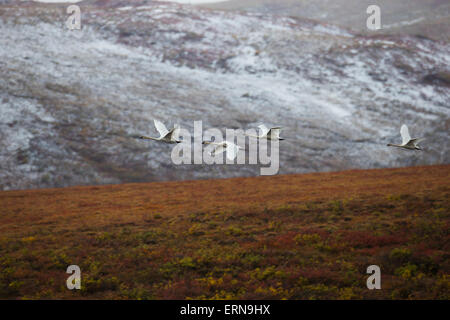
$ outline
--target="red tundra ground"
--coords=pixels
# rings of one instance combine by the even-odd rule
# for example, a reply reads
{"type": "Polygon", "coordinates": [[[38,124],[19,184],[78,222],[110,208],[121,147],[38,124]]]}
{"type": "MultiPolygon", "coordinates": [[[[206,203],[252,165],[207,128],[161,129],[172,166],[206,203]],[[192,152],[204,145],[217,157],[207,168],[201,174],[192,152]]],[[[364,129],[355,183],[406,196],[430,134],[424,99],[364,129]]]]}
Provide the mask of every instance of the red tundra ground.
{"type": "Polygon", "coordinates": [[[450,299],[449,233],[450,199],[450,165],[393,169],[368,170],[265,177],[84,187],[57,189],[0,192],[0,298],[15,299],[83,298],[139,299],[450,299]],[[381,290],[368,290],[366,268],[373,263],[381,268],[381,290]],[[81,267],[81,290],[67,290],[67,267],[73,264],[81,267]]]}

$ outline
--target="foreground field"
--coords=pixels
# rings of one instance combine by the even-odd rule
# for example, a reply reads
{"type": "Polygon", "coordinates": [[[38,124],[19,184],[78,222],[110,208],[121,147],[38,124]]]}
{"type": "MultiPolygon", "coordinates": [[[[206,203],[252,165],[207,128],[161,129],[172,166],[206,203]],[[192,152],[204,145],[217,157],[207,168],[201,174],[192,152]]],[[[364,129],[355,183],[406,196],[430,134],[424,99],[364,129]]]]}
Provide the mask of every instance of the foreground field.
{"type": "Polygon", "coordinates": [[[449,228],[450,199],[449,166],[439,166],[233,179],[120,185],[24,191],[0,192],[0,298],[57,298],[170,299],[198,298],[203,299],[381,299],[450,299],[449,228]],[[66,287],[66,267],[73,264],[81,266],[82,289],[69,291],[66,287]],[[368,290],[366,286],[366,268],[373,264],[381,266],[382,290],[368,290]]]}

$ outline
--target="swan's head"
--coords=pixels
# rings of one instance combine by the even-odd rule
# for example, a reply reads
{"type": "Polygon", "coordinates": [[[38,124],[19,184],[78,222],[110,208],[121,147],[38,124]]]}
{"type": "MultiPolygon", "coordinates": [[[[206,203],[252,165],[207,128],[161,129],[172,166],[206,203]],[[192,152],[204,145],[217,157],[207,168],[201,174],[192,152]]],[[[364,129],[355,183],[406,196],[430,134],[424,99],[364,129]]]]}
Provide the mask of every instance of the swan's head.
{"type": "Polygon", "coordinates": [[[137,138],[141,139],[144,139],[144,136],[140,136],[137,138]]]}
{"type": "Polygon", "coordinates": [[[424,150],[419,147],[419,146],[415,146],[415,150],[419,150],[421,151],[424,150]]]}
{"type": "Polygon", "coordinates": [[[392,146],[392,144],[388,143],[387,146],[392,146]]]}

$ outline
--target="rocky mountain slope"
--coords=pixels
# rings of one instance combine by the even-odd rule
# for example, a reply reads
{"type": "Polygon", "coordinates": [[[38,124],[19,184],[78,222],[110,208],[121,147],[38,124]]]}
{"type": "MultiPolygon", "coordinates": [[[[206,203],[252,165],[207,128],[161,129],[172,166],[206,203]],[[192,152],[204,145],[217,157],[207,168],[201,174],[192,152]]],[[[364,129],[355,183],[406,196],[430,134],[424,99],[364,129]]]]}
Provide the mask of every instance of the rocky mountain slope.
{"type": "Polygon", "coordinates": [[[141,181],[172,180],[259,175],[259,166],[173,165],[170,158],[172,146],[137,140],[135,134],[156,134],[151,119],[157,118],[169,125],[178,123],[192,132],[193,120],[203,120],[203,128],[252,128],[262,123],[284,126],[283,135],[287,138],[280,147],[280,173],[306,172],[445,163],[449,163],[450,46],[443,42],[408,36],[359,36],[339,27],[298,18],[255,13],[224,12],[164,2],[103,0],[78,2],[82,12],[82,30],[69,31],[65,26],[67,5],[47,4],[20,1],[2,1],[0,12],[0,190],[141,181]],[[425,152],[408,152],[385,147],[386,143],[400,141],[399,128],[402,123],[407,123],[413,136],[426,136],[425,152]]]}

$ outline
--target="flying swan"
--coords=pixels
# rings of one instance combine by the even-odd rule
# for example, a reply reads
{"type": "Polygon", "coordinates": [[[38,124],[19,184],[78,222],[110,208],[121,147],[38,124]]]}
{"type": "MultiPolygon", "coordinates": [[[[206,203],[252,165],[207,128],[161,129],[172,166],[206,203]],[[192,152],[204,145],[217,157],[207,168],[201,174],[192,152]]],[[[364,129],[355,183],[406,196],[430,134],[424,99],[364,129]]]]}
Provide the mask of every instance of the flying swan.
{"type": "Polygon", "coordinates": [[[401,127],[400,131],[402,139],[402,144],[398,145],[399,144],[387,144],[387,146],[389,146],[407,149],[412,150],[422,150],[418,145],[418,143],[424,140],[423,138],[417,138],[411,139],[408,128],[404,123],[401,127]]]}
{"type": "Polygon", "coordinates": [[[260,135],[256,135],[246,134],[246,136],[253,137],[259,139],[276,140],[280,141],[285,139],[280,137],[281,127],[276,127],[268,128],[263,124],[262,124],[257,127],[260,129],[261,133],[260,135]]]}
{"type": "Polygon", "coordinates": [[[143,136],[138,137],[141,139],[145,139],[158,141],[166,143],[175,144],[173,143],[178,143],[182,142],[178,140],[179,127],[176,124],[170,131],[168,130],[167,129],[163,123],[155,119],[154,124],[158,132],[159,132],[160,136],[159,138],[143,136]]]}
{"type": "Polygon", "coordinates": [[[239,150],[243,148],[235,144],[228,141],[217,142],[203,141],[202,144],[210,144],[215,145],[214,150],[208,154],[212,155],[210,156],[222,153],[226,151],[226,157],[231,161],[235,159],[239,150]]]}

